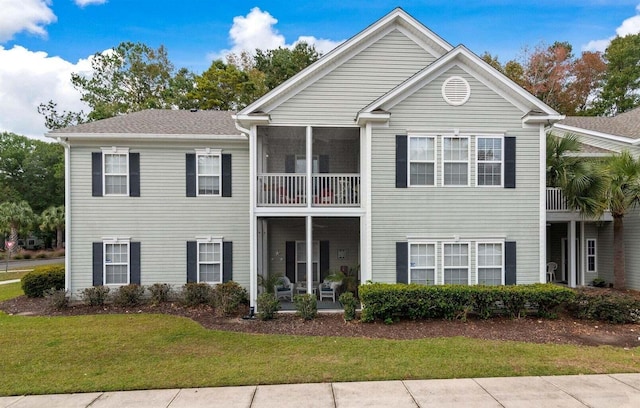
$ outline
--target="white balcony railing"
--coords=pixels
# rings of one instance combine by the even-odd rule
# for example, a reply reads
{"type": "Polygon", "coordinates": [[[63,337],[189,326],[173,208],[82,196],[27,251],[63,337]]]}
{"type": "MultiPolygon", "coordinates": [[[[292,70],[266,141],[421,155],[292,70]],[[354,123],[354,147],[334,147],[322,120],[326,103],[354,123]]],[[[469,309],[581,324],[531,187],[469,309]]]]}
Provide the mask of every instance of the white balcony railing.
{"type": "MultiPolygon", "coordinates": [[[[271,173],[258,175],[257,206],[306,206],[307,200],[306,175],[286,173],[271,173]]],[[[360,174],[339,174],[333,173],[331,174],[314,174],[311,181],[312,191],[311,202],[312,206],[335,206],[352,207],[360,205],[360,174]]]]}
{"type": "Polygon", "coordinates": [[[547,211],[569,211],[566,200],[563,193],[562,189],[557,187],[547,187],[546,192],[546,207],[547,211]]]}

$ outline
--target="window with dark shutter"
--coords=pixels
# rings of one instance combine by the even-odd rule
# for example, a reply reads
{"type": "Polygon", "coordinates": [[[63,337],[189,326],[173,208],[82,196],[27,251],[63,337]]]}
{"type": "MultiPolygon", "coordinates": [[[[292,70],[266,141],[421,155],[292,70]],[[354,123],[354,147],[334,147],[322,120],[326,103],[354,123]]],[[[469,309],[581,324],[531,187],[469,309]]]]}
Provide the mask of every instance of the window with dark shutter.
{"type": "Polygon", "coordinates": [[[516,188],[516,137],[504,137],[504,167],[505,171],[504,178],[504,188],[516,188]]]}
{"type": "Polygon", "coordinates": [[[407,135],[397,135],[396,138],[396,188],[407,188],[407,135]]]}
{"type": "Polygon", "coordinates": [[[396,242],[396,283],[408,283],[408,242],[396,242]]]}

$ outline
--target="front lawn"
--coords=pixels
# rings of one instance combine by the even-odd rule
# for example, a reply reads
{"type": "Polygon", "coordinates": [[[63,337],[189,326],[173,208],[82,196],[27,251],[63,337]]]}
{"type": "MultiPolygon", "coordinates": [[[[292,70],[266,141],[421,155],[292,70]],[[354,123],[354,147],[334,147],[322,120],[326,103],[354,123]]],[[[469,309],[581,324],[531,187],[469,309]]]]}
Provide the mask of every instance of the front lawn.
{"type": "Polygon", "coordinates": [[[31,317],[0,315],[0,395],[58,393],[165,388],[313,382],[508,376],[640,372],[640,348],[587,347],[479,340],[458,337],[414,340],[388,340],[359,338],[264,335],[211,331],[188,319],[174,316],[147,314],[54,317],[31,317]]]}

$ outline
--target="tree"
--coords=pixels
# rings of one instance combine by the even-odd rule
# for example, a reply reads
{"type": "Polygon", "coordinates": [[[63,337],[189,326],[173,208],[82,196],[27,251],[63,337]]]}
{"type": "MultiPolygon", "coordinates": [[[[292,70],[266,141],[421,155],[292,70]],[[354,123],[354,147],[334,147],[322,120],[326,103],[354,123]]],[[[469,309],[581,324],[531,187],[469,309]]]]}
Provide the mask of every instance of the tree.
{"type": "Polygon", "coordinates": [[[232,64],[226,64],[220,60],[216,60],[212,64],[203,74],[195,78],[195,87],[189,94],[190,98],[196,100],[200,109],[238,110],[244,107],[255,98],[252,91],[255,87],[250,81],[247,73],[241,70],[236,66],[232,64]]]}
{"type": "Polygon", "coordinates": [[[306,67],[317,60],[320,56],[313,45],[310,45],[305,42],[299,42],[291,49],[279,47],[280,48],[264,51],[257,49],[255,57],[255,67],[265,74],[265,84],[268,90],[271,90],[299,72],[306,67]]]}
{"type": "Polygon", "coordinates": [[[35,218],[32,209],[26,201],[22,201],[18,202],[5,202],[0,205],[0,228],[4,233],[9,232],[9,239],[17,243],[19,232],[26,232],[33,222],[35,218]]]}
{"type": "Polygon", "coordinates": [[[607,68],[604,77],[604,84],[598,101],[593,109],[593,113],[599,115],[616,115],[628,111],[640,104],[640,33],[613,39],[605,51],[604,58],[607,64],[607,68]]]}
{"type": "Polygon", "coordinates": [[[66,110],[59,114],[57,110],[57,104],[51,100],[47,103],[41,103],[37,109],[38,113],[45,117],[45,127],[50,130],[59,129],[84,123],[87,121],[87,115],[82,111],[78,112],[66,111],[66,110]]]}
{"type": "Polygon", "coordinates": [[[51,206],[42,212],[40,219],[40,224],[39,226],[40,230],[45,232],[52,231],[56,233],[56,249],[62,249],[63,238],[63,234],[65,226],[65,210],[64,206],[51,206]]]}
{"type": "Polygon", "coordinates": [[[572,114],[583,115],[587,113],[601,88],[604,76],[607,66],[600,52],[592,52],[584,51],[579,59],[573,61],[570,74],[572,79],[565,92],[563,113],[568,114],[572,114]]]}

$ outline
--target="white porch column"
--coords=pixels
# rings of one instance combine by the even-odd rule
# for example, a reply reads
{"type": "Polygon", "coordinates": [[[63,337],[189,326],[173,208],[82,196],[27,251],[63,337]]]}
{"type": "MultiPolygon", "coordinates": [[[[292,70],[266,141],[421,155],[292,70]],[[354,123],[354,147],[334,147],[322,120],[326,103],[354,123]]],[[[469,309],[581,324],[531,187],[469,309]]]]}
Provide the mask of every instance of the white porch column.
{"type": "Polygon", "coordinates": [[[250,208],[249,243],[250,247],[249,262],[249,288],[250,306],[255,307],[257,302],[257,275],[258,271],[257,262],[258,251],[257,238],[257,219],[255,215],[256,197],[255,195],[256,191],[257,163],[258,157],[256,156],[257,148],[257,125],[252,125],[248,136],[249,140],[249,152],[250,162],[249,177],[250,183],[249,190],[250,208]]]}
{"type": "Polygon", "coordinates": [[[573,220],[569,222],[568,241],[569,241],[568,248],[569,246],[568,262],[568,271],[569,275],[568,280],[569,287],[574,288],[576,287],[576,229],[576,221],[573,220]]]}
{"type": "Polygon", "coordinates": [[[361,206],[365,213],[360,218],[360,275],[360,283],[363,284],[369,280],[373,280],[372,273],[372,250],[371,245],[372,241],[371,220],[371,151],[372,129],[371,123],[367,123],[364,129],[360,130],[361,148],[361,155],[360,159],[361,167],[361,185],[360,200],[361,206]]]}
{"type": "Polygon", "coordinates": [[[306,265],[307,287],[307,293],[310,294],[312,293],[313,281],[313,229],[312,225],[313,217],[308,215],[306,218],[306,265]]]}
{"type": "Polygon", "coordinates": [[[579,262],[579,278],[577,284],[583,286],[585,285],[586,257],[585,246],[585,222],[580,220],[580,230],[579,249],[579,253],[580,257],[579,262]]]}
{"type": "Polygon", "coordinates": [[[312,127],[307,125],[306,130],[306,170],[306,181],[305,185],[306,193],[306,204],[307,208],[311,208],[313,200],[312,182],[313,162],[313,152],[312,145],[313,141],[312,132],[312,127]]]}

